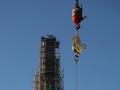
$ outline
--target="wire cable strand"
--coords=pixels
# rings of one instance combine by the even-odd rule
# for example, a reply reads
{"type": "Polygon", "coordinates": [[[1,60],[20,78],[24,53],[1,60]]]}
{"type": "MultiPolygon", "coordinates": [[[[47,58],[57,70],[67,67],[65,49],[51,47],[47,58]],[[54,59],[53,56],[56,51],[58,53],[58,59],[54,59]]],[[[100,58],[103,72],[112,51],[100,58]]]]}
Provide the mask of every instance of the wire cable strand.
{"type": "Polygon", "coordinates": [[[76,64],[76,90],[77,90],[77,83],[78,85],[77,80],[77,61],[76,64]]]}

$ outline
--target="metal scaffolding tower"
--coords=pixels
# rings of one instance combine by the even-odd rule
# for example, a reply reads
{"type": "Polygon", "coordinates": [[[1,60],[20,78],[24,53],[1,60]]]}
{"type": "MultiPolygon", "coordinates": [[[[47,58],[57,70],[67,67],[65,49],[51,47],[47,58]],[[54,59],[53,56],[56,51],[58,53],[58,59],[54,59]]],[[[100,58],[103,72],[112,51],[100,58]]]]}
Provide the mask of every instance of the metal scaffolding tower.
{"type": "Polygon", "coordinates": [[[57,41],[55,37],[51,35],[49,35],[41,37],[41,44],[40,57],[40,61],[38,65],[37,70],[34,76],[34,86],[33,84],[34,88],[32,89],[37,90],[64,90],[63,79],[63,69],[62,71],[60,66],[60,62],[59,43],[60,45],[59,41],[57,41]]]}

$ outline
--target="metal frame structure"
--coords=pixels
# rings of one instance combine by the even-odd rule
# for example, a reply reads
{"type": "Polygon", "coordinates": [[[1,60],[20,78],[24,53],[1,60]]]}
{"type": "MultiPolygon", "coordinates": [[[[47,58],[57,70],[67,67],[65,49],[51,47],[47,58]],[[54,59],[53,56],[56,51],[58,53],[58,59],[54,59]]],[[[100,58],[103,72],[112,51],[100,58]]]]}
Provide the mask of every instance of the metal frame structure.
{"type": "Polygon", "coordinates": [[[37,90],[64,90],[63,79],[63,70],[61,70],[60,60],[59,45],[60,44],[59,41],[57,41],[55,37],[51,35],[49,35],[41,37],[41,46],[40,55],[41,53],[40,57],[40,61],[38,65],[37,70],[34,77],[34,88],[32,89],[37,90]]]}

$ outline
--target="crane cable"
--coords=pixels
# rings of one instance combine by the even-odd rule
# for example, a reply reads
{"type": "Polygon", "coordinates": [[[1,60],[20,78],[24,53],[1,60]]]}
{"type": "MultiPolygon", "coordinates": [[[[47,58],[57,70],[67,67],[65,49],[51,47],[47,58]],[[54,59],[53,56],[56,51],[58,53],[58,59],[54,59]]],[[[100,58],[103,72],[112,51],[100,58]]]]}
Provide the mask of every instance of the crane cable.
{"type": "MultiPolygon", "coordinates": [[[[79,55],[76,54],[74,60],[75,58],[76,70],[76,90],[77,90],[78,86],[78,79],[77,81],[78,77],[77,75],[78,73],[77,68],[77,64],[79,59],[79,55]]],[[[76,0],[76,4],[79,4],[78,0],[76,0]]],[[[78,33],[78,28],[76,28],[76,32],[78,33]]]]}
{"type": "Polygon", "coordinates": [[[77,80],[78,79],[77,76],[78,73],[77,68],[77,62],[76,60],[76,90],[77,90],[78,81],[77,80]]]}
{"type": "Polygon", "coordinates": [[[75,34],[73,38],[73,43],[72,48],[74,52],[74,59],[76,67],[76,71],[75,69],[76,75],[76,90],[77,90],[78,86],[78,82],[77,81],[78,77],[77,73],[78,75],[77,64],[79,60],[79,54],[80,54],[82,50],[86,48],[86,45],[83,43],[81,41],[79,37],[78,32],[80,28],[80,25],[81,21],[85,19],[87,17],[82,15],[83,8],[82,7],[82,3],[80,7],[79,5],[79,0],[75,0],[75,5],[72,11],[72,20],[76,28],[76,30],[75,34]]]}
{"type": "Polygon", "coordinates": [[[76,71],[75,69],[76,75],[76,90],[77,90],[78,80],[77,81],[78,78],[77,73],[78,75],[77,65],[79,58],[78,54],[77,56],[76,54],[74,60],[75,60],[75,64],[76,68],[75,67],[76,71]]]}

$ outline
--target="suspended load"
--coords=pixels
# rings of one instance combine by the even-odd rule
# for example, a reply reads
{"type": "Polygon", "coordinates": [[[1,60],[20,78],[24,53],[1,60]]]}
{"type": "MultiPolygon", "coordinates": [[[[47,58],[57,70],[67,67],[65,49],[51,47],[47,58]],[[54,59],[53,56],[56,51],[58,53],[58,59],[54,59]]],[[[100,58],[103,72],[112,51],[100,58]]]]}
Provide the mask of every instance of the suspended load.
{"type": "Polygon", "coordinates": [[[77,0],[75,0],[75,5],[73,9],[72,10],[72,22],[74,23],[76,30],[76,31],[72,39],[72,43],[73,41],[72,45],[72,49],[74,53],[74,60],[76,64],[76,90],[77,90],[77,63],[79,60],[79,54],[81,54],[82,50],[86,49],[86,45],[83,43],[81,41],[79,37],[78,32],[80,28],[81,21],[85,19],[83,18],[86,18],[86,16],[83,16],[82,13],[83,12],[82,3],[80,7],[79,5],[79,1],[77,0]]]}
{"type": "Polygon", "coordinates": [[[76,31],[74,36],[73,39],[72,50],[74,51],[75,55],[76,55],[80,54],[82,50],[86,48],[86,45],[81,42],[78,35],[78,32],[76,31]]]}
{"type": "Polygon", "coordinates": [[[72,20],[74,24],[77,29],[80,29],[80,24],[82,20],[85,20],[83,19],[87,17],[85,15],[83,18],[82,14],[82,10],[83,11],[82,5],[81,4],[81,8],[77,2],[76,1],[75,6],[72,11],[72,20]]]}

